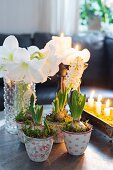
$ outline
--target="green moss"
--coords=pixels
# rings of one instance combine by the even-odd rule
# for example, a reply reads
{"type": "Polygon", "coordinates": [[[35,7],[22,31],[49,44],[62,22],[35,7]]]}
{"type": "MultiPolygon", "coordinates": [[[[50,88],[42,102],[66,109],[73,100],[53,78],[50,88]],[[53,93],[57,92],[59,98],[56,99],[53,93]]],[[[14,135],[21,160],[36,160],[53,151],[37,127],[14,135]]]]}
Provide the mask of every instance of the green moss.
{"type": "Polygon", "coordinates": [[[24,132],[26,136],[34,138],[46,138],[52,136],[53,136],[54,133],[52,129],[50,127],[49,130],[50,130],[49,133],[46,127],[44,127],[40,129],[40,127],[38,127],[34,129],[30,128],[24,128],[23,131],[24,132]]]}
{"type": "Polygon", "coordinates": [[[78,121],[77,123],[76,121],[74,125],[73,122],[69,123],[66,123],[63,128],[63,131],[76,132],[85,132],[89,131],[92,127],[89,123],[86,122],[88,121],[84,122],[78,121]]]}
{"type": "Polygon", "coordinates": [[[52,114],[46,116],[46,118],[48,121],[51,121],[51,122],[59,122],[59,123],[70,122],[72,121],[72,117],[68,115],[67,111],[65,110],[63,112],[65,113],[63,113],[63,116],[61,116],[61,117],[59,116],[59,114],[62,114],[61,112],[60,113],[58,113],[57,114],[53,112],[52,114]],[[59,118],[60,117],[60,118],[59,118]]]}
{"type": "Polygon", "coordinates": [[[24,112],[22,110],[15,118],[17,122],[24,122],[28,119],[27,118],[24,112]]]}

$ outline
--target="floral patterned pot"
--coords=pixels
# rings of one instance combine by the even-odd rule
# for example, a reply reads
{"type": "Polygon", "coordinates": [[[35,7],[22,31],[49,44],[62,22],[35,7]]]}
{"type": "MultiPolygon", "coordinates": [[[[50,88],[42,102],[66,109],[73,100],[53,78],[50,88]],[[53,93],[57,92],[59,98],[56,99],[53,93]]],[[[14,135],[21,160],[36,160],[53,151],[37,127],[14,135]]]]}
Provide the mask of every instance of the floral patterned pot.
{"type": "Polygon", "coordinates": [[[51,126],[55,133],[54,137],[53,138],[54,143],[63,143],[64,141],[64,136],[62,130],[61,130],[63,126],[63,123],[55,122],[53,122],[47,121],[49,126],[51,126]]]}
{"type": "Polygon", "coordinates": [[[46,160],[48,159],[46,158],[48,158],[52,148],[53,142],[53,137],[49,137],[44,139],[34,138],[32,138],[25,136],[25,145],[27,152],[28,155],[31,160],[35,162],[42,162],[46,160]]]}
{"type": "Polygon", "coordinates": [[[82,155],[86,149],[90,139],[92,129],[86,132],[77,133],[73,132],[64,131],[64,140],[68,153],[72,155],[82,155]]]}
{"type": "Polygon", "coordinates": [[[25,136],[22,130],[23,124],[24,126],[23,122],[16,122],[18,133],[19,140],[23,143],[25,143],[24,136],[25,138],[25,136]]]}

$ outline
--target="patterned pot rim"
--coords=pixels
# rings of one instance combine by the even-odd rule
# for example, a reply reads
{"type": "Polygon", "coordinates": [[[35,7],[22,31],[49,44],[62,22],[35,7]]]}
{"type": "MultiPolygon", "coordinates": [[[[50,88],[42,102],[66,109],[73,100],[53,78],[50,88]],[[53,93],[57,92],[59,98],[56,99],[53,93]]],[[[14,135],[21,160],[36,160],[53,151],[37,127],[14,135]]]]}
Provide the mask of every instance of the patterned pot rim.
{"type": "Polygon", "coordinates": [[[34,139],[34,140],[38,141],[42,141],[46,140],[53,139],[53,136],[52,136],[45,138],[36,138],[30,137],[25,135],[25,133],[24,133],[25,137],[26,137],[30,140],[34,139]]]}
{"type": "Polygon", "coordinates": [[[76,135],[82,135],[90,133],[93,129],[92,130],[92,126],[91,129],[85,132],[75,132],[63,131],[63,133],[71,134],[76,135]]]}

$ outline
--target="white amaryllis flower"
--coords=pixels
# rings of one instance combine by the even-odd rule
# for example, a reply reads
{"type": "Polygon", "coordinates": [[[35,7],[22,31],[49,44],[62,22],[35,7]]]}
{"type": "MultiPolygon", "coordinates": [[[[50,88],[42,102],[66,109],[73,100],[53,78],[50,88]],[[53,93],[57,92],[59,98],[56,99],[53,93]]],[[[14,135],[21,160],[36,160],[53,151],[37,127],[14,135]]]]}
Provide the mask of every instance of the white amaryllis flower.
{"type": "Polygon", "coordinates": [[[11,35],[12,36],[8,36],[5,40],[4,39],[3,46],[0,46],[0,77],[3,77],[5,73],[6,67],[5,69],[5,64],[13,61],[14,60],[14,56],[13,54],[15,50],[19,48],[19,44],[18,41],[15,36],[11,35]]]}
{"type": "Polygon", "coordinates": [[[85,69],[85,67],[83,59],[80,58],[82,57],[76,57],[73,63],[71,63],[68,71],[67,72],[66,78],[64,82],[65,86],[68,90],[77,90],[79,87],[81,82],[81,78],[83,73],[85,69]]]}
{"type": "Polygon", "coordinates": [[[22,80],[26,82],[27,83],[32,83],[30,82],[38,83],[43,82],[46,78],[45,79],[45,75],[42,74],[41,68],[44,63],[44,61],[43,60],[33,59],[31,61],[30,56],[30,55],[28,51],[27,50],[23,48],[20,48],[14,52],[14,58],[16,57],[17,60],[15,62],[9,63],[7,65],[7,77],[8,77],[12,80],[22,81],[22,80]]]}
{"type": "Polygon", "coordinates": [[[79,51],[73,48],[65,48],[65,44],[64,46],[63,43],[58,43],[58,41],[52,40],[50,40],[46,45],[46,47],[50,47],[55,49],[55,53],[57,56],[60,62],[61,64],[61,62],[66,65],[70,65],[70,63],[74,61],[76,57],[80,57],[82,58],[84,62],[88,62],[90,58],[90,52],[86,49],[81,50],[83,51],[79,51]]]}
{"type": "Polygon", "coordinates": [[[74,62],[74,61],[76,57],[81,57],[79,58],[83,59],[84,63],[89,61],[90,57],[90,52],[86,49],[81,50],[83,51],[77,51],[76,49],[72,48],[65,50],[64,55],[64,59],[63,63],[67,65],[70,65],[70,63],[74,62]]]}
{"type": "Polygon", "coordinates": [[[39,52],[39,48],[36,46],[31,46],[27,48],[29,53],[30,53],[31,56],[33,53],[39,52]]]}
{"type": "Polygon", "coordinates": [[[44,63],[43,68],[42,70],[43,74],[49,77],[50,75],[50,77],[55,75],[59,70],[59,64],[61,63],[61,59],[60,61],[58,54],[57,56],[56,51],[55,45],[54,47],[53,45],[49,43],[49,44],[47,43],[43,50],[42,49],[42,53],[46,56],[45,57],[43,60],[45,61],[45,65],[44,63]]]}

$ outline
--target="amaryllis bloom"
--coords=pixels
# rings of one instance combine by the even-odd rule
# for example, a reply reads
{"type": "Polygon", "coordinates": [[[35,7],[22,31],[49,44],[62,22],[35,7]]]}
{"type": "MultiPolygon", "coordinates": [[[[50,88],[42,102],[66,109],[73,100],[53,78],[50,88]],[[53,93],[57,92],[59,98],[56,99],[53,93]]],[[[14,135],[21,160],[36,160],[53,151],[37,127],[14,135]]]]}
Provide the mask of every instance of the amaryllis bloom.
{"type": "Polygon", "coordinates": [[[48,42],[42,51],[43,55],[44,53],[45,58],[43,59],[45,62],[44,66],[43,64],[43,68],[42,70],[43,74],[47,75],[49,77],[50,75],[50,77],[55,75],[59,70],[59,65],[61,62],[58,55],[56,53],[56,49],[54,45],[53,47],[53,45],[49,43],[48,45],[48,42]]]}
{"type": "Polygon", "coordinates": [[[50,47],[55,49],[55,54],[56,54],[58,58],[60,63],[62,62],[62,63],[66,65],[70,65],[70,63],[74,61],[76,57],[80,57],[82,58],[84,62],[88,62],[90,58],[90,52],[86,49],[81,50],[83,51],[79,51],[73,48],[65,48],[65,46],[63,46],[63,42],[61,47],[61,43],[58,43],[58,41],[52,40],[51,40],[46,44],[46,48],[50,47]]]}
{"type": "Polygon", "coordinates": [[[27,48],[30,55],[35,54],[33,53],[39,52],[39,48],[36,46],[31,46],[27,48]]]}
{"type": "Polygon", "coordinates": [[[63,63],[67,65],[70,65],[70,63],[74,62],[74,61],[76,57],[81,57],[79,58],[83,59],[84,63],[89,61],[90,57],[90,52],[86,49],[81,50],[83,51],[77,51],[76,49],[72,48],[65,50],[64,55],[64,59],[63,63]]]}
{"type": "Polygon", "coordinates": [[[15,50],[19,48],[19,44],[18,41],[15,36],[11,35],[12,36],[8,36],[4,41],[3,46],[0,46],[0,77],[3,77],[6,69],[5,66],[5,64],[10,62],[14,61],[14,55],[13,55],[15,50]]]}
{"type": "Polygon", "coordinates": [[[35,83],[39,83],[44,81],[45,79],[44,74],[43,76],[41,68],[44,63],[44,61],[42,60],[35,59],[35,58],[31,60],[30,57],[30,53],[25,48],[21,48],[17,49],[14,53],[14,61],[16,57],[16,61],[11,63],[8,63],[7,66],[7,77],[11,79],[12,80],[18,81],[22,81],[22,80],[26,82],[27,83],[33,82],[35,83]]]}

